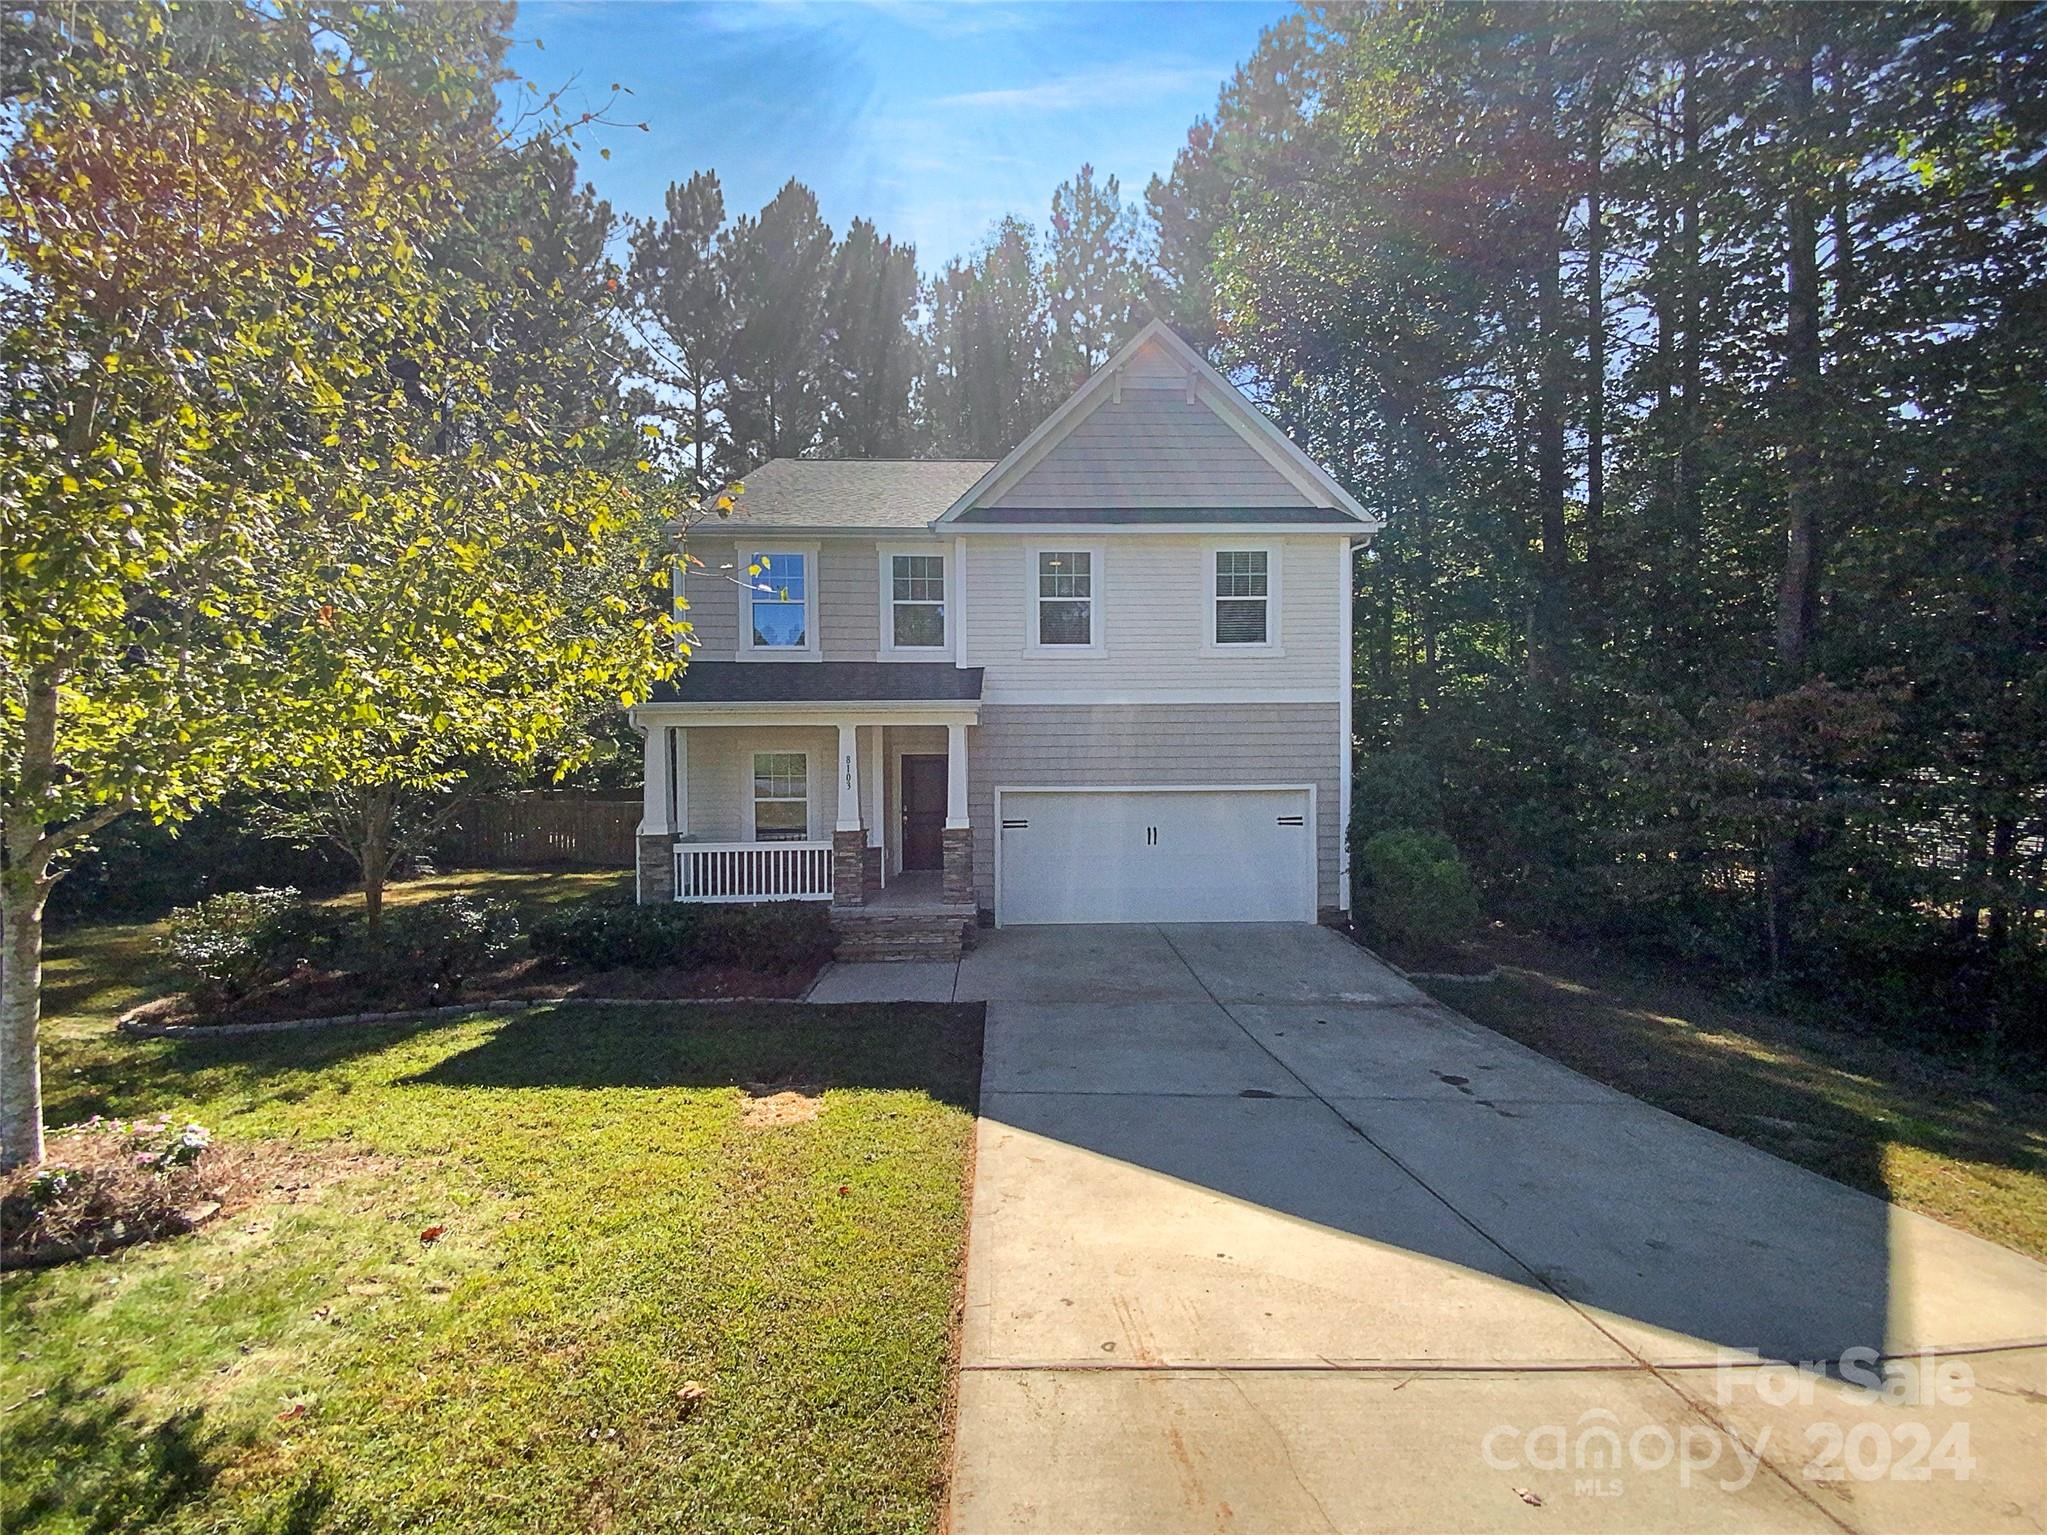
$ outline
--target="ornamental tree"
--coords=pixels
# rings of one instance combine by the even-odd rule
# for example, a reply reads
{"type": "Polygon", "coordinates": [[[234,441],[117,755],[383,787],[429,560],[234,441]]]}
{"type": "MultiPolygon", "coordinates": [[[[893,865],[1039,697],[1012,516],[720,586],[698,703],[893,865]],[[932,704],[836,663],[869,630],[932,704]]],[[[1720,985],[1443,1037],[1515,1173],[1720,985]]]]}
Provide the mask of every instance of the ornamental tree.
{"type": "MultiPolygon", "coordinates": [[[[379,709],[359,667],[331,641],[378,586],[395,614],[429,549],[461,565],[469,529],[518,504],[607,542],[621,513],[555,501],[557,461],[500,449],[502,417],[482,379],[426,400],[441,354],[456,353],[472,297],[434,254],[469,192],[507,152],[496,104],[507,7],[391,8],[246,0],[228,5],[37,8],[9,37],[20,67],[0,159],[0,363],[8,382],[0,407],[0,926],[0,1166],[42,1158],[38,1038],[43,906],[68,857],[123,813],[177,821],[231,789],[340,780],[358,758],[344,717],[379,709]],[[418,468],[417,423],[430,408],[438,419],[433,473],[418,468]],[[347,531],[390,516],[405,485],[420,491],[408,514],[352,544],[347,531]],[[460,496],[495,479],[498,498],[476,513],[460,496]],[[415,548],[414,565],[377,573],[373,562],[415,548]]],[[[600,579],[585,557],[563,556],[585,583],[600,579]]],[[[511,598],[497,582],[498,608],[551,609],[511,598]]]]}

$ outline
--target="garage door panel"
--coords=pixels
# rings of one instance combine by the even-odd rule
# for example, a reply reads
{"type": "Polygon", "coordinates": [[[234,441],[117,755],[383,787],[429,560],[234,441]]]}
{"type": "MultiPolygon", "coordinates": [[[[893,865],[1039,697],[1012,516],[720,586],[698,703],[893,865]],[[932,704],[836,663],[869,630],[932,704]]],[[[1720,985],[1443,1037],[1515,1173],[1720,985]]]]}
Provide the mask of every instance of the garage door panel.
{"type": "Polygon", "coordinates": [[[1297,921],[1314,919],[1312,837],[1306,790],[1251,788],[1189,791],[1013,791],[1002,793],[1000,920],[1007,925],[1083,922],[1297,921]]]}

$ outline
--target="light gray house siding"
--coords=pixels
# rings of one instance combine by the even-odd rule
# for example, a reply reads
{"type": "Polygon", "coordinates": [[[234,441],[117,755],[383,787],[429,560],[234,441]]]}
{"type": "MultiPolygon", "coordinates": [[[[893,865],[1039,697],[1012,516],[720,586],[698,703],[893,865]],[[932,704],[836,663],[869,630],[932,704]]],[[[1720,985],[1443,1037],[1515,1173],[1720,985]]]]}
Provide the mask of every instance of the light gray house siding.
{"type": "Polygon", "coordinates": [[[873,659],[879,648],[879,583],[875,539],[812,539],[779,537],[770,529],[756,537],[744,543],[701,536],[690,539],[688,551],[704,565],[690,569],[684,580],[685,618],[693,627],[693,641],[709,659],[730,659],[740,651],[746,594],[742,586],[753,550],[816,547],[816,609],[823,655],[838,659],[873,659]]]}
{"type": "Polygon", "coordinates": [[[1039,705],[983,705],[980,725],[969,732],[969,811],[974,833],[974,868],[978,905],[991,909],[994,903],[994,789],[1028,787],[1271,784],[1313,784],[1316,790],[1317,904],[1326,909],[1338,905],[1342,836],[1338,810],[1339,712],[1337,704],[1227,704],[1039,705]]]}
{"type": "Polygon", "coordinates": [[[1310,499],[1205,403],[1188,400],[1182,388],[1128,387],[1119,400],[1104,400],[989,505],[1001,507],[1092,508],[1153,507],[1307,507],[1310,499]]]}

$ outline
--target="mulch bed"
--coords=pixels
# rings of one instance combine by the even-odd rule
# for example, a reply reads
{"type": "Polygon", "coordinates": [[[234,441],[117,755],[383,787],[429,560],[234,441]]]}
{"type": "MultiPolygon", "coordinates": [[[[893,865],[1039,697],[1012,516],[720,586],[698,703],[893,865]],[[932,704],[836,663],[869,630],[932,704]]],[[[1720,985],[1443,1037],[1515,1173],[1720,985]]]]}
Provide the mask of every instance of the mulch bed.
{"type": "Polygon", "coordinates": [[[467,980],[458,995],[450,996],[431,988],[403,985],[366,973],[304,969],[215,1009],[200,1009],[187,994],[166,997],[136,1010],[127,1019],[145,1028],[265,1023],[416,1010],[458,1004],[581,997],[655,1001],[742,998],[786,1001],[800,997],[816,978],[823,961],[809,963],[787,972],[769,973],[737,968],[591,970],[560,966],[529,956],[508,961],[467,980]]]}
{"type": "Polygon", "coordinates": [[[144,1159],[168,1127],[165,1122],[96,1120],[50,1133],[43,1166],[13,1170],[0,1178],[0,1270],[46,1267],[188,1232],[260,1202],[294,1203],[350,1174],[387,1169],[386,1159],[337,1151],[315,1153],[262,1140],[210,1144],[186,1165],[162,1168],[144,1159]]]}

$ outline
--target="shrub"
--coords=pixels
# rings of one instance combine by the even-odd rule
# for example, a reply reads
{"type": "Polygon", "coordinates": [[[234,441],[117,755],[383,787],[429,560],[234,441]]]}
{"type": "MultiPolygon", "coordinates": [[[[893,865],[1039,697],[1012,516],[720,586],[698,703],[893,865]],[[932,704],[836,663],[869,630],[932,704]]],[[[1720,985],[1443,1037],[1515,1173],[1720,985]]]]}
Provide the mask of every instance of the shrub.
{"type": "Polygon", "coordinates": [[[223,998],[238,997],[280,967],[284,953],[297,937],[305,909],[298,890],[288,887],[221,894],[172,911],[161,948],[193,992],[223,998]]]}
{"type": "Polygon", "coordinates": [[[1448,946],[1472,934],[1481,918],[1478,897],[1469,872],[1454,845],[1441,833],[1408,829],[1382,832],[1366,843],[1360,863],[1366,877],[1365,902],[1359,907],[1374,934],[1407,948],[1424,950],[1448,946]]]}
{"type": "Polygon", "coordinates": [[[465,982],[490,963],[510,953],[521,931],[515,909],[506,902],[456,895],[385,910],[378,958],[404,979],[425,987],[442,997],[458,996],[465,982]]]}
{"type": "Polygon", "coordinates": [[[1436,772],[1428,761],[1414,752],[1391,751],[1366,758],[1353,782],[1350,821],[1347,832],[1354,912],[1365,910],[1365,876],[1362,855],[1366,845],[1383,832],[1411,829],[1440,832],[1444,824],[1436,772]]]}
{"type": "Polygon", "coordinates": [[[814,902],[782,902],[753,905],[702,905],[683,903],[636,906],[581,905],[553,910],[534,920],[530,936],[535,953],[559,963],[592,969],[736,967],[768,974],[788,972],[830,955],[832,940],[828,908],[814,902]]]}

